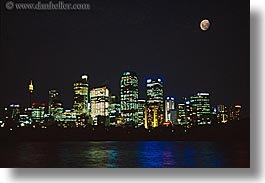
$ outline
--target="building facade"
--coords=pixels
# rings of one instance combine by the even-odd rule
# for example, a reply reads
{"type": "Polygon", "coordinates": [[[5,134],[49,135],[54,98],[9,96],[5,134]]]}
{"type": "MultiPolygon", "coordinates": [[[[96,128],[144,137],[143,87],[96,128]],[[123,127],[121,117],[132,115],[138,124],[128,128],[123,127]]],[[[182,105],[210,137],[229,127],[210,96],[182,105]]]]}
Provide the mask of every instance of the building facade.
{"type": "Polygon", "coordinates": [[[177,125],[188,125],[189,123],[187,109],[185,104],[183,103],[178,103],[177,106],[177,125]]]}
{"type": "Polygon", "coordinates": [[[32,122],[39,123],[43,123],[44,121],[45,109],[46,105],[45,103],[37,104],[35,101],[34,103],[33,101],[32,106],[33,107],[29,108],[29,113],[30,111],[31,115],[32,122]]]}
{"type": "Polygon", "coordinates": [[[215,114],[216,112],[217,123],[227,123],[229,119],[228,110],[227,106],[225,105],[217,105],[215,109],[214,110],[215,114]]]}
{"type": "Polygon", "coordinates": [[[190,96],[190,100],[189,100],[191,107],[195,113],[196,115],[195,117],[196,125],[200,125],[211,124],[212,120],[211,108],[210,101],[210,94],[206,92],[204,93],[197,93],[196,95],[190,96]]]}
{"type": "Polygon", "coordinates": [[[99,87],[91,89],[90,94],[90,98],[91,116],[95,126],[96,124],[97,126],[99,116],[104,117],[108,117],[109,115],[109,99],[110,101],[109,89],[105,86],[101,86],[103,87],[99,87]]]}
{"type": "Polygon", "coordinates": [[[88,77],[87,75],[83,75],[80,81],[78,81],[74,82],[73,90],[74,92],[73,109],[73,110],[77,115],[82,116],[80,115],[88,116],[89,114],[89,90],[88,77]]]}
{"type": "Polygon", "coordinates": [[[144,125],[145,119],[145,112],[146,100],[142,99],[139,99],[138,102],[138,117],[139,121],[138,122],[138,126],[140,126],[144,125]]]}
{"type": "MultiPolygon", "coordinates": [[[[151,79],[147,79],[147,107],[150,107],[150,109],[146,111],[158,110],[156,112],[156,118],[158,122],[158,125],[161,125],[164,121],[164,95],[163,86],[163,82],[161,78],[159,78],[155,80],[151,79]],[[156,107],[153,106],[158,106],[156,107]]],[[[149,122],[147,123],[152,123],[150,122],[149,122]]]]}
{"type": "Polygon", "coordinates": [[[177,123],[176,109],[175,106],[175,98],[173,97],[168,97],[170,96],[166,97],[165,104],[165,121],[167,122],[171,122],[176,125],[177,123]]]}
{"type": "Polygon", "coordinates": [[[159,106],[156,104],[149,103],[149,105],[147,102],[145,109],[145,121],[144,126],[146,129],[155,128],[159,126],[158,115],[159,110],[159,106]]]}
{"type": "Polygon", "coordinates": [[[48,93],[49,95],[48,110],[48,114],[51,115],[51,109],[53,105],[55,100],[58,100],[59,94],[59,92],[57,90],[53,89],[51,91],[50,89],[48,93]]]}
{"type": "Polygon", "coordinates": [[[115,95],[111,95],[110,98],[109,113],[110,122],[110,126],[116,126],[118,125],[118,121],[120,118],[121,117],[120,102],[117,96],[115,95]]]}
{"type": "Polygon", "coordinates": [[[122,74],[120,82],[120,92],[121,112],[121,117],[125,125],[132,126],[138,125],[138,120],[139,122],[138,115],[138,99],[139,95],[138,90],[138,78],[135,72],[129,71],[127,71],[122,74]]]}

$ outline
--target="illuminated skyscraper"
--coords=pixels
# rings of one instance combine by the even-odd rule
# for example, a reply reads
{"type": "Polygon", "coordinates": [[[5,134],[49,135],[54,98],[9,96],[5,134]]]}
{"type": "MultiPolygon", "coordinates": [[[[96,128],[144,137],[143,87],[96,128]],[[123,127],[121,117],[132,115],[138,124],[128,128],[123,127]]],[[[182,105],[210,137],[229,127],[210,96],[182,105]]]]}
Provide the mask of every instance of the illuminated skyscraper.
{"type": "Polygon", "coordinates": [[[190,96],[190,100],[189,101],[191,105],[195,110],[196,116],[196,121],[197,125],[210,124],[211,124],[212,118],[211,113],[210,98],[210,94],[208,93],[197,93],[196,95],[190,96]]]}
{"type": "Polygon", "coordinates": [[[163,87],[163,83],[162,79],[158,78],[157,80],[147,79],[147,106],[151,106],[149,107],[156,105],[157,107],[157,114],[156,112],[157,118],[156,116],[159,125],[163,123],[164,119],[164,96],[163,87]]]}
{"type": "Polygon", "coordinates": [[[109,113],[110,121],[110,125],[112,126],[116,126],[118,125],[118,121],[120,118],[120,101],[119,101],[117,96],[115,95],[111,95],[110,100],[109,113]]]}
{"type": "Polygon", "coordinates": [[[53,99],[53,101],[50,107],[50,116],[56,121],[63,121],[63,113],[64,111],[63,104],[60,100],[56,99],[53,99]]]}
{"type": "Polygon", "coordinates": [[[139,98],[138,103],[138,117],[139,121],[138,122],[138,126],[144,125],[145,113],[144,114],[145,110],[146,100],[141,99],[141,101],[139,98]]]}
{"type": "Polygon", "coordinates": [[[158,115],[159,106],[157,104],[147,103],[145,109],[145,121],[144,125],[146,129],[155,128],[159,126],[158,115]]]}
{"type": "Polygon", "coordinates": [[[90,93],[91,109],[91,116],[95,124],[97,125],[98,121],[98,117],[101,116],[101,117],[105,117],[109,116],[109,98],[110,100],[109,92],[108,88],[105,86],[101,87],[99,87],[91,89],[90,93]]]}
{"type": "Polygon", "coordinates": [[[228,116],[229,118],[228,114],[228,110],[226,105],[217,105],[215,109],[214,107],[214,111],[216,114],[217,118],[217,122],[220,123],[224,123],[228,122],[228,116]]]}
{"type": "Polygon", "coordinates": [[[79,81],[74,82],[73,91],[74,89],[74,97],[73,106],[73,110],[76,114],[80,116],[81,115],[88,115],[89,107],[88,109],[89,95],[89,90],[88,77],[87,75],[83,75],[81,80],[79,81]]]}
{"type": "Polygon", "coordinates": [[[33,102],[32,105],[31,109],[29,109],[31,113],[31,117],[33,122],[40,123],[44,122],[44,121],[45,105],[46,107],[45,103],[38,104],[35,102],[33,102]]]}
{"type": "Polygon", "coordinates": [[[130,126],[134,126],[138,124],[138,80],[137,76],[135,72],[127,71],[122,74],[120,82],[120,90],[121,110],[121,116],[125,124],[130,126]]]}
{"type": "Polygon", "coordinates": [[[181,103],[177,104],[177,124],[180,125],[188,125],[189,121],[188,120],[187,109],[185,104],[184,103],[181,103]]]}
{"type": "Polygon", "coordinates": [[[177,123],[176,118],[176,114],[175,101],[174,97],[166,97],[165,104],[165,121],[168,122],[173,122],[171,123],[175,124],[177,123]]]}
{"type": "Polygon", "coordinates": [[[48,114],[51,114],[51,109],[53,105],[55,100],[58,100],[59,92],[58,91],[53,89],[54,90],[49,90],[49,97],[48,110],[48,114]]]}

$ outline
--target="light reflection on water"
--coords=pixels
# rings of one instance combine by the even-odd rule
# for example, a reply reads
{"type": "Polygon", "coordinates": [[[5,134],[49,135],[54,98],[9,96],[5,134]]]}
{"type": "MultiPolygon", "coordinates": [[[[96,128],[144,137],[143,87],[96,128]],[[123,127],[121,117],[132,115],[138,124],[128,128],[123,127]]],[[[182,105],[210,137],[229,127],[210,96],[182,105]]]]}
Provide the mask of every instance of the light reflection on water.
{"type": "Polygon", "coordinates": [[[0,153],[0,167],[110,167],[114,168],[123,167],[144,167],[142,168],[185,167],[249,167],[249,144],[245,143],[228,143],[206,142],[177,142],[155,141],[129,142],[105,141],[99,142],[56,142],[52,143],[42,142],[23,142],[15,144],[1,144],[2,147],[0,153]]]}

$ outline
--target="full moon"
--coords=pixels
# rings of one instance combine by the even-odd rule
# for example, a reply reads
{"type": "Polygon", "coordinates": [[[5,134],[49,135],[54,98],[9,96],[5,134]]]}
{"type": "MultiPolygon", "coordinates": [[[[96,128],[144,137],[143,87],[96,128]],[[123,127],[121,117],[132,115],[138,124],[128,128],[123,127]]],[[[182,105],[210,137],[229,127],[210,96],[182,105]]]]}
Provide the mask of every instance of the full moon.
{"type": "Polygon", "coordinates": [[[209,20],[205,19],[201,21],[200,24],[200,28],[204,31],[208,30],[210,26],[210,24],[209,20]]]}

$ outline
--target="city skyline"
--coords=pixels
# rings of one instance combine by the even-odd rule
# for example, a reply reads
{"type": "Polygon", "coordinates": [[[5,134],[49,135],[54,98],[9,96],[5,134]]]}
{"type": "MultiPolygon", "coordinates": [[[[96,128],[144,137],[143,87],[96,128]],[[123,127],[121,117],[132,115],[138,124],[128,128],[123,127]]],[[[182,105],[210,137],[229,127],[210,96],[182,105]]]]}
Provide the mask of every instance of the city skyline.
{"type": "MultiPolygon", "coordinates": [[[[51,89],[47,91],[47,93],[46,97],[40,97],[33,89],[33,85],[35,90],[36,86],[36,82],[31,79],[30,78],[28,85],[27,90],[24,92],[26,92],[28,96],[23,100],[25,100],[24,104],[14,101],[8,103],[4,106],[2,106],[1,117],[3,114],[3,108],[8,106],[11,105],[19,105],[25,107],[29,107],[34,103],[38,103],[43,104],[44,102],[47,107],[48,105],[48,111],[49,109],[49,103],[50,105],[49,97],[51,94],[50,92],[58,92],[57,94],[53,94],[57,96],[60,100],[61,101],[64,108],[65,109],[70,109],[76,112],[75,107],[75,91],[72,92],[72,99],[67,99],[72,101],[70,106],[68,108],[65,104],[65,102],[61,96],[66,91],[61,91],[56,88],[51,88],[51,89]],[[43,100],[37,100],[40,98],[47,98],[43,100]],[[30,101],[30,104],[27,102],[30,101]]],[[[203,91],[192,91],[188,93],[184,96],[177,96],[173,95],[169,96],[164,94],[160,97],[163,97],[163,102],[165,102],[166,101],[168,97],[173,97],[174,99],[175,104],[180,104],[185,103],[185,98],[186,98],[193,95],[197,93],[204,93],[204,92],[208,93],[212,95],[213,94],[205,90],[203,91]]],[[[243,117],[249,117],[248,112],[249,112],[247,108],[249,106],[245,106],[240,102],[232,103],[226,104],[228,103],[217,103],[211,99],[211,107],[215,106],[222,105],[230,106],[239,104],[240,105],[244,106],[241,112],[243,117]]],[[[90,78],[88,74],[82,74],[84,75],[80,75],[80,78],[85,80],[87,83],[88,90],[86,91],[89,93],[96,88],[105,87],[109,88],[107,83],[96,86],[91,86],[90,83],[90,78]]],[[[150,97],[148,97],[148,85],[152,82],[150,81],[154,82],[157,81],[150,78],[152,77],[146,77],[148,78],[144,81],[146,86],[143,92],[140,89],[138,93],[144,92],[146,96],[142,97],[138,97],[137,101],[138,100],[146,100],[147,104],[148,102],[148,98],[150,99],[150,97]]],[[[112,92],[112,90],[109,90],[110,96],[114,95],[118,97],[119,102],[121,98],[120,93],[120,92],[117,94],[112,92]]],[[[72,86],[71,90],[73,90],[73,86],[75,88],[76,84],[80,83],[81,84],[82,80],[77,80],[72,82],[72,86]]],[[[164,83],[164,80],[160,77],[156,77],[158,81],[164,83]]],[[[136,74],[138,74],[136,72],[127,70],[122,73],[127,73],[132,72],[136,74]]],[[[88,97],[87,101],[91,100],[91,97],[88,97]]],[[[162,89],[164,90],[162,91],[166,93],[166,89],[162,89]]],[[[165,115],[164,111],[163,110],[162,114],[165,115]]],[[[164,110],[164,107],[162,107],[163,109],[164,110]]]]}
{"type": "MultiPolygon", "coordinates": [[[[64,101],[62,97],[61,97],[65,90],[59,90],[55,87],[47,89],[46,96],[41,96],[44,100],[39,100],[40,96],[37,94],[35,90],[36,86],[38,83],[31,79],[30,79],[25,88],[25,94],[29,96],[28,97],[24,99],[24,101],[20,103],[18,101],[21,99],[18,98],[17,101],[11,101],[11,102],[6,103],[6,105],[15,104],[20,104],[20,105],[25,107],[30,106],[28,101],[34,102],[38,102],[40,103],[45,102],[48,106],[49,100],[48,102],[50,94],[51,95],[58,96],[58,93],[54,94],[51,92],[58,92],[60,93],[60,97],[59,97],[61,101],[64,101]],[[32,100],[34,94],[35,100],[33,98],[32,100]],[[34,86],[34,90],[32,89],[33,87],[34,86]],[[33,84],[34,81],[34,85],[33,84]]],[[[191,91],[182,96],[177,96],[173,94],[171,95],[163,95],[164,100],[169,97],[173,97],[175,101],[179,102],[179,103],[184,101],[184,98],[192,95],[196,93],[201,93],[206,92],[212,94],[211,92],[204,90],[194,90],[196,91],[191,91]]],[[[99,85],[91,86],[90,84],[90,80],[91,79],[87,79],[89,91],[96,88],[105,87],[109,88],[107,83],[103,83],[99,85]]],[[[139,90],[139,93],[145,93],[145,96],[139,97],[139,99],[141,99],[145,100],[148,98],[148,94],[145,92],[148,92],[148,88],[147,85],[143,91],[139,90]]],[[[74,100],[71,99],[73,99],[75,95],[75,92],[72,92],[72,97],[68,100],[72,100],[69,107],[65,107],[71,109],[72,108],[74,104],[74,100]]],[[[117,93],[113,93],[110,89],[110,94],[117,96],[120,100],[120,91],[117,93]]],[[[81,80],[77,81],[72,81],[72,86],[69,90],[73,90],[73,88],[74,84],[80,82],[81,80]]],[[[240,101],[233,103],[221,103],[226,105],[233,104],[242,104],[240,101]]],[[[145,85],[149,83],[150,77],[145,77],[147,78],[145,81],[145,85]]],[[[89,78],[89,74],[84,74],[79,76],[82,78],[83,77],[87,77],[89,78]]],[[[164,82],[164,81],[161,76],[156,78],[158,79],[164,82]]],[[[130,71],[127,70],[123,72],[133,72],[137,74],[135,71],[130,71]]],[[[218,105],[219,103],[214,102],[212,105],[218,105]]],[[[44,91],[40,92],[43,93],[43,92],[44,91]]]]}
{"type": "Polygon", "coordinates": [[[33,124],[47,128],[51,124],[55,123],[59,126],[66,127],[81,126],[86,127],[87,125],[121,126],[131,126],[139,127],[143,126],[147,129],[154,128],[161,126],[176,125],[183,125],[189,127],[196,125],[210,125],[218,123],[225,123],[250,117],[242,114],[242,105],[238,103],[228,106],[224,104],[213,105],[211,101],[210,93],[206,91],[195,93],[189,96],[182,97],[182,102],[176,102],[174,96],[165,96],[162,77],[154,79],[148,78],[146,81],[146,98],[139,98],[139,82],[136,72],[127,70],[121,75],[120,82],[120,95],[116,95],[111,92],[106,85],[95,87],[90,87],[90,77],[86,74],[81,76],[81,80],[73,81],[73,104],[71,108],[67,108],[63,105],[64,101],[60,100],[60,91],[53,89],[48,91],[49,97],[49,101],[34,101],[34,83],[31,79],[28,86],[29,99],[29,103],[26,107],[15,103],[5,106],[3,122],[12,125],[14,121],[19,126],[31,125],[33,124]],[[13,121],[10,124],[9,120],[13,121]]]}
{"type": "Polygon", "coordinates": [[[1,59],[3,60],[0,74],[2,85],[6,87],[1,92],[0,106],[5,106],[10,102],[14,102],[27,104],[27,85],[30,78],[35,82],[35,92],[39,94],[38,100],[47,100],[47,90],[57,88],[60,92],[64,105],[69,109],[72,105],[72,82],[82,74],[86,73],[90,75],[91,86],[97,86],[103,83],[109,83],[109,89],[115,94],[119,95],[119,79],[124,70],[135,70],[139,78],[139,98],[145,97],[145,80],[149,78],[162,77],[164,81],[165,95],[180,97],[199,91],[207,91],[211,93],[212,100],[217,103],[224,103],[228,105],[239,102],[249,109],[249,39],[244,39],[249,37],[249,15],[245,13],[249,11],[249,1],[240,1],[240,7],[237,1],[231,2],[227,0],[215,2],[209,0],[180,2],[166,1],[162,3],[158,1],[132,1],[124,3],[118,0],[112,2],[102,1],[90,1],[91,11],[81,11],[71,12],[40,12],[24,11],[22,15],[20,11],[10,11],[3,9],[3,16],[1,16],[1,59]],[[211,24],[207,31],[201,31],[200,26],[200,21],[207,18],[211,24]]]}

